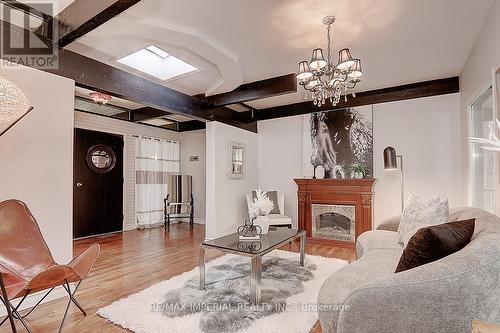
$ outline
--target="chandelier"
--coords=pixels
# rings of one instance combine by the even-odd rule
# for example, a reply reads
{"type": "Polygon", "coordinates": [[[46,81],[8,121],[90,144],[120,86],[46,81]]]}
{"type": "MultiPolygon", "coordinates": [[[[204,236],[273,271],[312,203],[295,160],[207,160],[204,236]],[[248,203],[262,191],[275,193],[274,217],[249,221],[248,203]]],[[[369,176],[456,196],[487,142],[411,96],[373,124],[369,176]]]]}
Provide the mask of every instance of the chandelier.
{"type": "Polygon", "coordinates": [[[99,105],[100,106],[101,106],[107,103],[111,100],[112,96],[103,93],[97,92],[90,92],[89,94],[93,101],[99,105]]]}
{"type": "Polygon", "coordinates": [[[314,105],[321,106],[325,104],[328,99],[333,107],[339,102],[342,94],[347,102],[347,95],[351,92],[353,97],[355,97],[354,89],[361,80],[363,73],[361,69],[361,59],[353,59],[348,48],[341,49],[339,52],[339,58],[336,66],[331,63],[331,40],[330,29],[335,20],[335,16],[328,16],[323,19],[323,24],[327,25],[327,61],[323,55],[323,50],[319,48],[314,49],[312,53],[312,57],[310,62],[304,61],[299,62],[299,67],[297,77],[299,84],[303,86],[305,90],[305,99],[308,99],[308,92],[313,100],[314,105]]]}

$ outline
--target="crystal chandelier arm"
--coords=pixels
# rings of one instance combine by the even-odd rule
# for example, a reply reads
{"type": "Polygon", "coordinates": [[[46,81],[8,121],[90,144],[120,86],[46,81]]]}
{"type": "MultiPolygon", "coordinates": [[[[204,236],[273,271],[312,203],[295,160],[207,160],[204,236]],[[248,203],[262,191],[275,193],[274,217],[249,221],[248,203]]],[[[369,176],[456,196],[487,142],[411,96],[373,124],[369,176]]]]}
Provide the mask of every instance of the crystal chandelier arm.
{"type": "Polygon", "coordinates": [[[310,91],[312,90],[310,86],[309,88],[307,85],[314,80],[314,74],[311,78],[304,80],[298,83],[303,86],[303,87],[306,91],[310,91]]]}
{"type": "Polygon", "coordinates": [[[333,78],[332,80],[335,82],[338,82],[343,83],[347,81],[348,80],[348,76],[346,72],[345,74],[344,72],[337,69],[336,68],[334,75],[337,74],[338,74],[338,76],[333,78]]]}
{"type": "Polygon", "coordinates": [[[357,86],[357,82],[350,81],[348,82],[352,84],[352,86],[347,85],[348,90],[349,89],[353,89],[357,86]]]}

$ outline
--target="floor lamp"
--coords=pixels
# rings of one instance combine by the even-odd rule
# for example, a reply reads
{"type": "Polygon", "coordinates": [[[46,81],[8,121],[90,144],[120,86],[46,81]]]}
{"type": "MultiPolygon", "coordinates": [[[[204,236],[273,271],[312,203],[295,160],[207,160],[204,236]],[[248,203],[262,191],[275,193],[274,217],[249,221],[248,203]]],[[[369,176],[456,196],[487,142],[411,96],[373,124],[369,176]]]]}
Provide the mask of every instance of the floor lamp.
{"type": "Polygon", "coordinates": [[[404,209],[404,189],[403,166],[403,155],[396,155],[396,151],[393,147],[389,146],[385,148],[383,153],[384,157],[384,170],[388,171],[391,170],[398,170],[397,158],[400,158],[400,176],[401,196],[401,213],[404,209]]]}
{"type": "Polygon", "coordinates": [[[0,131],[0,137],[10,129],[33,109],[28,99],[21,89],[11,82],[0,76],[0,124],[9,124],[6,128],[0,131]]]}

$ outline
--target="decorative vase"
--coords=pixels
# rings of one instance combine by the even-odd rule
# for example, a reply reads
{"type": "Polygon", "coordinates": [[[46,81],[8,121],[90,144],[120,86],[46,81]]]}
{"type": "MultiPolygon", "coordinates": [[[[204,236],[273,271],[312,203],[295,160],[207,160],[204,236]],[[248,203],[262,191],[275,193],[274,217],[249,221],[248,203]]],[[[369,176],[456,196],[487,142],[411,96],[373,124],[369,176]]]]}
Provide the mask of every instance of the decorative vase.
{"type": "Polygon", "coordinates": [[[262,234],[267,234],[269,230],[269,217],[267,216],[257,216],[259,217],[255,218],[253,224],[256,225],[260,226],[262,230],[262,234]]]}
{"type": "Polygon", "coordinates": [[[356,179],[360,179],[364,178],[364,174],[362,172],[356,171],[358,172],[354,172],[354,178],[356,179]]]}

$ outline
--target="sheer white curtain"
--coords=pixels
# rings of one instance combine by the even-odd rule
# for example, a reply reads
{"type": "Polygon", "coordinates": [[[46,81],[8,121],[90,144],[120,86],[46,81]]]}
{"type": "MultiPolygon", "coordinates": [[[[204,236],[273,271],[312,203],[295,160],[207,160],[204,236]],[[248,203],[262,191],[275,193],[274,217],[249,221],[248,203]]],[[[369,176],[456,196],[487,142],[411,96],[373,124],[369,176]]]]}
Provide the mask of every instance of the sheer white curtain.
{"type": "Polygon", "coordinates": [[[157,226],[163,224],[163,199],[166,198],[168,173],[180,173],[180,150],[178,142],[170,141],[148,137],[136,137],[136,157],[135,161],[136,185],[136,204],[137,228],[143,228],[157,226]]]}

